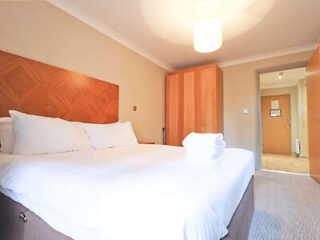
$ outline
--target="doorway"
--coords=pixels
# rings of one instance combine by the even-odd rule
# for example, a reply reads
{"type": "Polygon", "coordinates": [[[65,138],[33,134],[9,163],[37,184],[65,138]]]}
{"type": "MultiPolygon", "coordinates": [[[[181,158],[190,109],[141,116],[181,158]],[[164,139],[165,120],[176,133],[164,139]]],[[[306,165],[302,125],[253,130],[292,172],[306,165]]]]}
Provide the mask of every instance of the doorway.
{"type": "Polygon", "coordinates": [[[300,68],[286,69],[281,71],[262,73],[259,76],[260,85],[261,105],[262,137],[262,169],[309,174],[308,149],[307,120],[306,97],[306,90],[305,67],[300,68]]]}

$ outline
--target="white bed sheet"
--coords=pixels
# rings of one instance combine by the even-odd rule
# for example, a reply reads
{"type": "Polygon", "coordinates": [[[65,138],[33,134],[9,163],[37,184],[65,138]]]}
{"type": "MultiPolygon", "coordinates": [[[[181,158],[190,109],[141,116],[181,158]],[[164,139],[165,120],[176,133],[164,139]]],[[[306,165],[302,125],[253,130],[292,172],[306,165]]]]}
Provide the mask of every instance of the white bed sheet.
{"type": "Polygon", "coordinates": [[[16,156],[0,154],[0,191],[14,200],[20,203],[35,213],[55,229],[76,240],[175,240],[218,240],[227,234],[227,227],[239,203],[254,172],[254,153],[241,149],[225,149],[223,158],[213,165],[189,164],[184,160],[185,152],[183,148],[158,145],[137,145],[135,146],[111,148],[103,150],[34,156],[16,156]]]}

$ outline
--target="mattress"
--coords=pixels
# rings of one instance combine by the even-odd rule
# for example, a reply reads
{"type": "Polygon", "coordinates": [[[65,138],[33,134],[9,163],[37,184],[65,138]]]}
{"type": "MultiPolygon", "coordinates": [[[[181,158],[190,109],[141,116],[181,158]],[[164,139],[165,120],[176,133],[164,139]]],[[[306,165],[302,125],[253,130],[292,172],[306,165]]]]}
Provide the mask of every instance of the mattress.
{"type": "Polygon", "coordinates": [[[35,213],[56,230],[76,240],[89,239],[110,239],[114,240],[131,239],[168,239],[177,240],[191,239],[206,240],[219,239],[227,234],[227,227],[254,172],[254,158],[251,152],[240,149],[226,149],[221,159],[212,165],[190,164],[186,163],[184,148],[156,145],[137,145],[96,151],[78,152],[40,156],[18,156],[0,155],[0,191],[12,199],[22,204],[35,213]]]}

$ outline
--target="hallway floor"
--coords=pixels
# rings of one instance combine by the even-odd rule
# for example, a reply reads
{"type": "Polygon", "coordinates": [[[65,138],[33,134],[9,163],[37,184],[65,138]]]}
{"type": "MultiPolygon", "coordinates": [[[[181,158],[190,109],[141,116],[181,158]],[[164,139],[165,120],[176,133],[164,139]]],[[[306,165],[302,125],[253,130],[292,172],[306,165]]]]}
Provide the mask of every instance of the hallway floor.
{"type": "Polygon", "coordinates": [[[281,171],[298,173],[309,174],[309,163],[308,159],[304,158],[300,158],[287,154],[274,154],[264,153],[262,156],[262,168],[264,169],[281,171]]]}

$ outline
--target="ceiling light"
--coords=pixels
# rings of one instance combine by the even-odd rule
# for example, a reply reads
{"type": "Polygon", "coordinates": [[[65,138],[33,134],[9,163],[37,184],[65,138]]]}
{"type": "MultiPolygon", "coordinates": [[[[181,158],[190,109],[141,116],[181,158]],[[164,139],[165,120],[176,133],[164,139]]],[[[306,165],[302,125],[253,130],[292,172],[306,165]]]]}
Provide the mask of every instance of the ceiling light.
{"type": "Polygon", "coordinates": [[[204,19],[197,21],[194,26],[194,49],[199,52],[203,53],[207,53],[212,52],[218,49],[222,46],[222,21],[218,18],[204,18],[204,19]]]}
{"type": "Polygon", "coordinates": [[[283,79],[283,74],[285,73],[281,72],[278,74],[278,78],[279,80],[283,79]]]}

